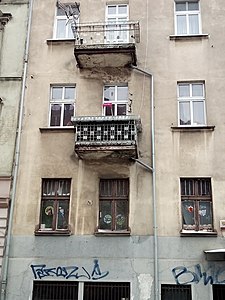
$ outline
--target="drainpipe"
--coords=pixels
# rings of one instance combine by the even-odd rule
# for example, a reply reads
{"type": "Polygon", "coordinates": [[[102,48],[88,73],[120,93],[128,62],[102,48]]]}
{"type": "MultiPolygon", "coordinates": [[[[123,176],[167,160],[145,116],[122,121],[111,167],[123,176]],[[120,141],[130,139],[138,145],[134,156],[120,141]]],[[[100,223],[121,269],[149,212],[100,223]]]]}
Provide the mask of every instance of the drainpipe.
{"type": "Polygon", "coordinates": [[[7,282],[8,273],[9,257],[10,244],[11,240],[13,220],[14,208],[15,206],[16,188],[18,176],[18,171],[20,151],[21,137],[24,106],[24,102],[26,85],[27,74],[28,62],[28,55],[29,51],[30,39],[31,26],[32,16],[33,4],[34,0],[29,0],[29,11],[27,29],[26,46],[25,44],[24,62],[23,71],[22,84],[20,100],[19,107],[19,111],[17,127],[17,133],[15,147],[14,161],[13,172],[13,178],[11,196],[10,208],[7,233],[5,253],[3,258],[2,271],[1,294],[0,300],[6,300],[7,282]]]}
{"type": "Polygon", "coordinates": [[[156,181],[155,160],[155,137],[154,104],[154,78],[152,73],[148,72],[137,67],[132,65],[131,67],[137,71],[149,77],[150,77],[151,94],[150,96],[151,112],[150,110],[151,120],[151,136],[152,154],[151,152],[152,158],[152,165],[151,167],[147,165],[141,161],[137,159],[135,159],[135,161],[143,166],[147,169],[152,172],[152,190],[153,212],[153,221],[154,243],[154,298],[155,300],[159,300],[159,281],[158,260],[158,242],[157,221],[157,216],[156,189],[156,181]]]}

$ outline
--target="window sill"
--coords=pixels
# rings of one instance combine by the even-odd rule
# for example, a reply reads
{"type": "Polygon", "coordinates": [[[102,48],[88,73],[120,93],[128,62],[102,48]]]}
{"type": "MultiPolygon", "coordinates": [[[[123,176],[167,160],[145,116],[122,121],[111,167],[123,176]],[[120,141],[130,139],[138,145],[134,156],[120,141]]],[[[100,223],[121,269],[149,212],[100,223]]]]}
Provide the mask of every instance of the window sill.
{"type": "Polygon", "coordinates": [[[51,45],[64,44],[73,44],[75,43],[75,39],[73,38],[69,38],[59,39],[55,38],[53,39],[47,39],[47,41],[46,39],[47,45],[51,45]]]}
{"type": "Polygon", "coordinates": [[[171,130],[174,131],[191,132],[209,131],[214,131],[215,127],[216,126],[208,126],[171,126],[171,130]]]}
{"type": "Polygon", "coordinates": [[[34,236],[69,236],[71,235],[71,231],[69,230],[56,231],[48,230],[35,230],[34,234],[36,235],[34,236]]]}
{"type": "Polygon", "coordinates": [[[196,40],[208,39],[209,38],[209,34],[196,34],[192,35],[171,35],[169,36],[170,40],[196,40]]]}
{"type": "Polygon", "coordinates": [[[215,231],[207,231],[201,230],[203,231],[187,230],[181,230],[180,232],[180,236],[183,237],[195,237],[193,236],[200,237],[205,237],[205,236],[207,237],[212,236],[210,237],[215,237],[217,236],[217,232],[215,231]]]}
{"type": "Polygon", "coordinates": [[[95,231],[95,236],[129,236],[131,235],[131,231],[129,230],[113,231],[105,230],[97,229],[97,231],[95,231]]]}
{"type": "Polygon", "coordinates": [[[39,128],[40,132],[72,132],[70,131],[74,132],[74,127],[72,126],[68,127],[45,127],[39,128]]]}

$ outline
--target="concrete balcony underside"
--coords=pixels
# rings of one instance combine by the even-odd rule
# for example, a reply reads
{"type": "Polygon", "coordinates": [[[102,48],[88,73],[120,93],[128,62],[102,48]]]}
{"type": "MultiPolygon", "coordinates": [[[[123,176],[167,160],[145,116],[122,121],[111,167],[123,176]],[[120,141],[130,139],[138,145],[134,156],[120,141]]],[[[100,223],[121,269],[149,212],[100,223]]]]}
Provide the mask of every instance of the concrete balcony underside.
{"type": "Polygon", "coordinates": [[[79,158],[89,160],[112,159],[123,159],[138,158],[137,135],[141,131],[140,118],[133,116],[107,116],[105,117],[74,117],[73,122],[76,134],[75,137],[75,152],[79,158]]]}
{"type": "Polygon", "coordinates": [[[75,46],[74,54],[79,68],[107,67],[126,67],[132,65],[130,64],[136,65],[136,48],[134,44],[122,44],[108,45],[102,44],[104,45],[79,45],[75,46]]]}

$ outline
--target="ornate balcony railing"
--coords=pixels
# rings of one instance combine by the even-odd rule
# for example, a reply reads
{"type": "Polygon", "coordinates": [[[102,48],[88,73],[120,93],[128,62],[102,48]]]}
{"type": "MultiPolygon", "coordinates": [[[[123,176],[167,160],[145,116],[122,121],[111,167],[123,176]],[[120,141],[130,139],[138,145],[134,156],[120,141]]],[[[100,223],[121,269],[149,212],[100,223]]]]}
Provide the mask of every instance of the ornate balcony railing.
{"type": "Polygon", "coordinates": [[[108,116],[96,117],[93,116],[89,117],[75,117],[71,119],[75,127],[75,152],[80,156],[86,152],[107,151],[122,152],[126,153],[126,156],[137,156],[137,140],[138,134],[141,130],[141,122],[139,117],[133,116],[108,116]]]}
{"type": "Polygon", "coordinates": [[[127,22],[113,23],[99,23],[77,24],[75,30],[75,44],[74,53],[77,63],[80,68],[103,67],[123,67],[131,64],[136,65],[136,43],[140,43],[140,31],[139,22],[125,21],[127,22]]]}

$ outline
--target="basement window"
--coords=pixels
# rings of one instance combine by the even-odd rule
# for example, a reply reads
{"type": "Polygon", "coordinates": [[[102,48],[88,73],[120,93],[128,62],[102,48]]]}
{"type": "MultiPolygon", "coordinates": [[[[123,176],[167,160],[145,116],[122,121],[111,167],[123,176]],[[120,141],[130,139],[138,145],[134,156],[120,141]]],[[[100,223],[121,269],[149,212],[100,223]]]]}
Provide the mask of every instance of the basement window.
{"type": "Polygon", "coordinates": [[[161,287],[161,299],[164,300],[192,300],[191,291],[191,285],[184,285],[166,284],[162,284],[161,287]]]}

